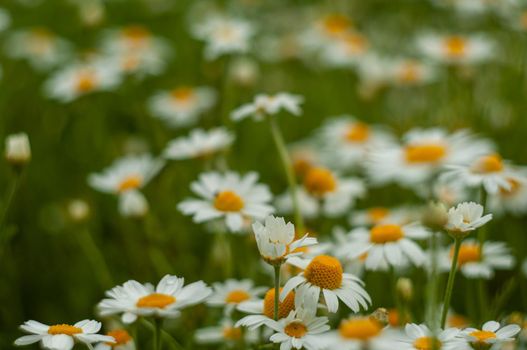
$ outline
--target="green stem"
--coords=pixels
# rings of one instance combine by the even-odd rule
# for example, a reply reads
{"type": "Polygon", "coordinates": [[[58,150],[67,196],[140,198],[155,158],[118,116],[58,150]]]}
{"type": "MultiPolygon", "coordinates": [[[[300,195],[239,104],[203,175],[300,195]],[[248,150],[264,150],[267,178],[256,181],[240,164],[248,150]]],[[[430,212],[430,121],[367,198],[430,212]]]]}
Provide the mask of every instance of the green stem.
{"type": "Polygon", "coordinates": [[[279,306],[280,285],[280,273],[281,265],[275,265],[274,268],[274,293],[275,291],[274,298],[274,320],[276,321],[278,320],[279,306]]]}
{"type": "Polygon", "coordinates": [[[477,282],[477,290],[480,314],[479,312],[479,323],[483,323],[487,318],[487,310],[488,306],[486,293],[485,286],[485,281],[483,278],[479,278],[477,282]]]}
{"type": "Polygon", "coordinates": [[[294,211],[295,222],[297,230],[301,235],[304,234],[304,223],[299,203],[295,176],[283,137],[279,127],[274,117],[269,116],[269,121],[272,135],[284,169],[288,183],[294,211]]]}
{"type": "Polygon", "coordinates": [[[154,338],[153,340],[154,344],[153,350],[161,350],[162,340],[161,334],[162,328],[162,319],[160,318],[155,318],[154,338]]]}
{"type": "Polygon", "coordinates": [[[430,238],[431,262],[431,267],[429,277],[429,283],[428,298],[429,296],[428,310],[429,324],[433,326],[433,329],[437,329],[437,320],[438,322],[437,313],[437,305],[438,307],[437,298],[438,277],[437,268],[437,245],[438,247],[437,241],[438,237],[436,232],[433,232],[430,238]]]}
{"type": "Polygon", "coordinates": [[[445,327],[448,311],[450,306],[450,302],[454,284],[456,272],[457,272],[457,265],[459,253],[462,241],[462,238],[455,238],[454,255],[453,253],[452,263],[448,279],[444,300],[441,321],[441,328],[445,327]]]}
{"type": "Polygon", "coordinates": [[[21,176],[21,172],[17,170],[11,183],[5,199],[0,218],[0,252],[3,248],[3,245],[7,243],[8,238],[6,237],[7,233],[7,230],[4,230],[4,226],[6,218],[14,198],[18,188],[19,180],[21,176]]]}
{"type": "Polygon", "coordinates": [[[97,246],[91,234],[86,228],[76,234],[79,244],[84,253],[96,272],[98,278],[101,286],[103,289],[108,288],[114,285],[112,276],[106,263],[103,255],[100,250],[97,246]]]}

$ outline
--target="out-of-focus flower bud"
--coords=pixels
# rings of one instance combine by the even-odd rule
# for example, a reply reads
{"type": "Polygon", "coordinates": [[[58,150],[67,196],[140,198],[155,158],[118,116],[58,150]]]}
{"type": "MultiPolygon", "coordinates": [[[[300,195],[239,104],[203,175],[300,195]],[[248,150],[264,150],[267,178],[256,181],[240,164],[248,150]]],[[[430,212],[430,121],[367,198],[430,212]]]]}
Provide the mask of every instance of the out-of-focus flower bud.
{"type": "Polygon", "coordinates": [[[412,281],[408,278],[399,278],[396,283],[396,288],[397,292],[401,298],[402,299],[406,302],[408,302],[412,299],[413,295],[413,286],[412,281]]]}
{"type": "Polygon", "coordinates": [[[119,200],[119,210],[121,214],[126,217],[142,218],[148,213],[149,207],[147,200],[141,192],[134,190],[130,191],[127,191],[120,195],[119,200]]]}
{"type": "Polygon", "coordinates": [[[90,213],[90,208],[88,204],[83,200],[79,199],[75,199],[71,201],[70,201],[67,206],[67,210],[70,217],[74,222],[81,222],[85,220],[89,217],[90,213]]]}
{"type": "Polygon", "coordinates": [[[230,70],[231,79],[236,83],[243,86],[249,86],[253,85],[256,81],[258,77],[259,73],[258,65],[252,60],[245,58],[240,58],[231,63],[230,70]]]}
{"type": "Polygon", "coordinates": [[[19,166],[23,165],[29,162],[31,158],[31,150],[28,136],[24,133],[17,134],[8,135],[5,142],[5,156],[8,162],[14,165],[19,166]]]}
{"type": "Polygon", "coordinates": [[[443,230],[448,221],[448,215],[447,208],[442,203],[438,202],[430,202],[423,212],[422,219],[422,223],[426,226],[435,231],[439,230],[443,230]]]}
{"type": "Polygon", "coordinates": [[[383,327],[387,325],[388,325],[389,320],[388,315],[388,311],[384,308],[377,308],[369,317],[380,323],[383,327]]]}

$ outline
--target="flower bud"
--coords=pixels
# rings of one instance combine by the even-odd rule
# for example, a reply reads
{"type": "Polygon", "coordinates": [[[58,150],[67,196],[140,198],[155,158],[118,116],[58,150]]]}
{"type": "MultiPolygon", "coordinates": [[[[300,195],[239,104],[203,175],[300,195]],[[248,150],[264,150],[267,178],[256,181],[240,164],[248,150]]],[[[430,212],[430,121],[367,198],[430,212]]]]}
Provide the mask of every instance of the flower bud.
{"type": "Polygon", "coordinates": [[[148,213],[149,207],[147,200],[141,192],[134,190],[123,192],[119,198],[119,210],[121,214],[126,217],[142,218],[148,213]]]}
{"type": "Polygon", "coordinates": [[[389,321],[388,316],[388,311],[384,308],[377,308],[370,316],[370,318],[375,320],[381,324],[381,325],[385,326],[387,325],[389,321]]]}
{"type": "Polygon", "coordinates": [[[403,301],[408,302],[412,299],[413,295],[413,286],[412,281],[408,278],[399,278],[396,283],[396,288],[397,292],[403,301]]]}
{"type": "Polygon", "coordinates": [[[88,204],[83,200],[79,199],[76,199],[69,202],[67,208],[68,213],[71,219],[75,222],[81,222],[85,220],[89,217],[90,213],[90,208],[88,204]]]}
{"type": "Polygon", "coordinates": [[[31,152],[29,140],[27,134],[23,133],[8,135],[5,142],[5,157],[7,161],[14,165],[20,166],[25,164],[29,162],[31,158],[31,152]]]}
{"type": "Polygon", "coordinates": [[[448,215],[446,207],[442,203],[438,202],[430,202],[424,211],[422,217],[422,223],[426,226],[435,231],[438,230],[443,230],[448,221],[448,215]]]}

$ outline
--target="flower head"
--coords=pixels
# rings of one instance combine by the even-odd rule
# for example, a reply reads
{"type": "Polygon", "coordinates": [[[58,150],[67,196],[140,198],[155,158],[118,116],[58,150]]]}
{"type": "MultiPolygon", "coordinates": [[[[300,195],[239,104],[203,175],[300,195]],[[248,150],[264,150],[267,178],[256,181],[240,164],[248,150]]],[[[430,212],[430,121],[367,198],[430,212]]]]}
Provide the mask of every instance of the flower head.
{"type": "Polygon", "coordinates": [[[283,92],[273,95],[260,94],[255,96],[253,102],[243,105],[239,107],[231,113],[231,118],[236,122],[251,116],[258,121],[269,115],[274,115],[284,110],[293,115],[298,116],[302,113],[300,105],[303,101],[303,97],[298,95],[294,95],[286,92],[283,92]]]}
{"type": "Polygon", "coordinates": [[[488,222],[492,219],[492,214],[483,215],[484,210],[483,206],[474,202],[463,202],[454,207],[450,208],[448,212],[448,221],[445,227],[447,230],[453,234],[466,234],[467,232],[475,230],[488,222]]]}

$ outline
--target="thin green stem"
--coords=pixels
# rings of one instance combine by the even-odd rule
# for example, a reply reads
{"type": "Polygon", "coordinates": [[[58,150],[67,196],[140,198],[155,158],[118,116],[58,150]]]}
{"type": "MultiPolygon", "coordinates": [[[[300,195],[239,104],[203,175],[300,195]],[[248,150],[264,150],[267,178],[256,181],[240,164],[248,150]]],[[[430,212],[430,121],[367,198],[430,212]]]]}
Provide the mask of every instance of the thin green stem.
{"type": "Polygon", "coordinates": [[[19,181],[21,176],[21,171],[16,171],[5,198],[3,205],[2,212],[0,218],[0,252],[2,249],[4,244],[7,243],[7,239],[6,235],[8,230],[4,230],[4,226],[6,218],[18,188],[19,181]]]}
{"type": "Polygon", "coordinates": [[[274,320],[276,321],[278,320],[279,306],[280,285],[280,273],[281,265],[275,265],[274,268],[274,293],[275,291],[274,298],[274,320]]]}
{"type": "Polygon", "coordinates": [[[293,206],[296,228],[300,234],[304,234],[304,223],[298,198],[297,187],[295,176],[289,155],[280,129],[274,117],[269,116],[269,121],[272,135],[284,169],[288,183],[293,206]]]}
{"type": "Polygon", "coordinates": [[[89,261],[96,272],[98,278],[101,286],[103,289],[108,288],[114,285],[112,276],[106,263],[104,257],[102,253],[96,244],[90,232],[86,229],[82,229],[79,233],[78,231],[76,235],[80,246],[89,261]]]}
{"type": "Polygon", "coordinates": [[[428,310],[429,324],[433,326],[433,329],[438,329],[437,324],[438,320],[437,313],[438,300],[437,292],[438,282],[437,263],[438,259],[437,252],[438,243],[437,242],[438,238],[438,234],[435,232],[433,232],[430,238],[431,262],[431,266],[429,274],[429,283],[428,296],[429,300],[428,305],[428,310]]]}
{"type": "Polygon", "coordinates": [[[448,279],[444,300],[441,321],[441,328],[445,328],[446,320],[450,304],[456,273],[457,271],[457,265],[459,253],[462,241],[462,238],[455,238],[454,252],[452,260],[452,263],[448,279]]]}
{"type": "Polygon", "coordinates": [[[153,350],[161,350],[162,340],[161,332],[162,330],[162,319],[160,318],[155,318],[154,338],[153,340],[154,346],[153,350]]]}

